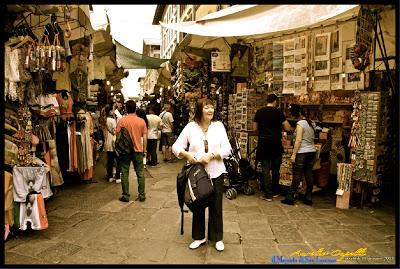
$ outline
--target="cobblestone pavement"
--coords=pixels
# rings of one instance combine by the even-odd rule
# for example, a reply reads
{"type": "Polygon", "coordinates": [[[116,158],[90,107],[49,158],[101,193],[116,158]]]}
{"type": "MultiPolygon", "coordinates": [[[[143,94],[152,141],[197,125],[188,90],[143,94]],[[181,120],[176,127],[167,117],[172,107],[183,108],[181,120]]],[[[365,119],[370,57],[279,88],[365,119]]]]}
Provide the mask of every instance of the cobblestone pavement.
{"type": "MultiPolygon", "coordinates": [[[[260,200],[259,193],[249,196],[240,193],[235,200],[224,199],[224,233],[225,251],[217,252],[211,242],[196,250],[191,250],[187,247],[191,242],[191,214],[185,214],[184,223],[184,235],[180,235],[180,212],[177,202],[176,187],[176,175],[183,163],[162,163],[160,168],[148,168],[146,174],[146,186],[147,198],[145,202],[133,201],[126,203],[120,202],[121,184],[110,183],[103,178],[105,174],[104,161],[101,157],[95,169],[95,178],[98,183],[88,184],[71,184],[63,186],[60,191],[46,202],[49,222],[49,228],[42,231],[26,231],[5,243],[5,264],[270,264],[279,261],[281,255],[293,263],[316,263],[316,258],[308,253],[320,251],[318,263],[353,264],[395,264],[395,209],[390,207],[382,207],[378,209],[366,209],[354,208],[347,210],[335,209],[335,197],[329,194],[315,193],[313,207],[297,202],[295,206],[284,205],[280,203],[281,197],[276,198],[271,202],[260,200]],[[366,257],[350,257],[340,261],[339,253],[354,252],[361,248],[366,248],[366,257]],[[301,256],[288,257],[295,252],[301,256]],[[309,256],[302,258],[301,253],[309,256]],[[323,247],[325,253],[321,254],[323,247]]],[[[132,166],[129,179],[132,201],[137,195],[137,182],[132,166]]]]}

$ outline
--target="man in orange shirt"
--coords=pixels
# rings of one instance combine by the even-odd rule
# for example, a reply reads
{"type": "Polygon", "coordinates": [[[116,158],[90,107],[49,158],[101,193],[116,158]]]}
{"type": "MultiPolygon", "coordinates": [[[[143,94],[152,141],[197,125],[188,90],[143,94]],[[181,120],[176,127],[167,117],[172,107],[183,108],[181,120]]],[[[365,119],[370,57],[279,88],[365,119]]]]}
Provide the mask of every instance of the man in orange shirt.
{"type": "Polygon", "coordinates": [[[143,202],[145,199],[145,183],[144,172],[143,157],[146,153],[145,149],[147,148],[147,128],[144,120],[136,115],[136,103],[132,100],[126,101],[126,110],[128,114],[120,119],[117,124],[116,131],[117,135],[120,132],[121,128],[126,128],[128,131],[131,138],[134,149],[131,155],[122,156],[119,161],[121,173],[122,197],[118,200],[125,202],[129,202],[130,193],[129,192],[129,171],[130,163],[133,162],[134,168],[137,176],[138,184],[139,201],[143,202]],[[143,144],[141,143],[143,138],[143,144]]]}

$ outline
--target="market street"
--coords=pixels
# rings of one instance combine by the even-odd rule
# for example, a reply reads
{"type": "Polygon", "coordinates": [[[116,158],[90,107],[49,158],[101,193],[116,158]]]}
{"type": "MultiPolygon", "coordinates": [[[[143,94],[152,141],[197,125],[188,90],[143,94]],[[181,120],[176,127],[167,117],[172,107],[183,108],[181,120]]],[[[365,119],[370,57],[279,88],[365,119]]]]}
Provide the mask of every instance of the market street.
{"type": "MultiPolygon", "coordinates": [[[[308,253],[324,247],[326,255],[318,258],[329,262],[329,253],[340,249],[335,253],[354,252],[361,248],[366,248],[366,256],[356,260],[336,261],[336,264],[366,264],[395,263],[395,209],[385,206],[378,209],[364,209],[354,208],[343,210],[335,209],[335,197],[326,193],[315,194],[313,207],[307,206],[298,201],[295,207],[280,204],[281,197],[275,198],[273,202],[261,201],[259,192],[251,196],[239,195],[234,201],[224,198],[223,205],[225,251],[217,252],[212,243],[192,251],[188,247],[191,241],[191,213],[185,214],[184,235],[180,235],[180,214],[176,192],[176,176],[183,163],[162,163],[160,168],[148,168],[145,174],[147,198],[145,202],[134,201],[124,203],[117,200],[121,193],[121,185],[104,180],[104,158],[100,158],[95,168],[95,177],[98,183],[90,184],[71,184],[63,186],[59,193],[46,202],[46,208],[48,212],[49,228],[42,231],[28,231],[5,243],[5,264],[258,264],[271,264],[274,256],[288,256],[295,252],[308,253]]],[[[131,166],[130,179],[131,200],[137,196],[137,184],[134,171],[131,166]]],[[[312,258],[309,254],[308,261],[312,263],[312,258]]],[[[300,256],[294,256],[299,262],[300,256]]]]}

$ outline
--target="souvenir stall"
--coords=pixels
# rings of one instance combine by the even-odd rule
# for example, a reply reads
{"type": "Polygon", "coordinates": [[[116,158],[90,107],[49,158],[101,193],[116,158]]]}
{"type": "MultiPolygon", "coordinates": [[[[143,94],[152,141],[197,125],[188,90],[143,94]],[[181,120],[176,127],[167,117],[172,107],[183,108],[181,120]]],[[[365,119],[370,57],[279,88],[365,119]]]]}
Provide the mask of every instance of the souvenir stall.
{"type": "MultiPolygon", "coordinates": [[[[381,25],[389,32],[385,38],[390,41],[394,28],[388,22],[393,16],[394,9],[388,5],[373,8],[361,7],[356,17],[330,26],[280,35],[274,38],[266,38],[252,43],[253,55],[250,87],[264,92],[265,96],[269,93],[276,93],[280,98],[280,106],[293,126],[296,120],[291,118],[289,110],[290,104],[298,104],[306,108],[311,119],[318,124],[316,141],[318,160],[314,166],[315,187],[327,188],[330,179],[337,183],[338,207],[349,208],[351,192],[354,203],[362,205],[369,198],[371,203],[378,202],[382,184],[386,179],[382,177],[384,162],[397,153],[387,153],[383,150],[389,143],[387,135],[395,129],[391,126],[382,125],[395,115],[390,110],[390,102],[394,87],[390,82],[394,77],[391,73],[387,55],[385,51],[381,25]],[[345,165],[351,165],[350,171],[345,165]],[[380,58],[375,55],[381,54],[380,58]],[[386,68],[382,68],[385,63],[386,68]]],[[[284,151],[281,172],[280,185],[290,186],[292,178],[292,167],[290,159],[294,143],[291,135],[284,133],[283,139],[284,151]]],[[[396,54],[391,47],[391,55],[396,54]]]]}
{"type": "MultiPolygon", "coordinates": [[[[318,125],[316,138],[317,150],[319,158],[314,167],[315,185],[322,188],[328,187],[330,182],[332,186],[347,186],[346,179],[352,178],[351,187],[345,187],[361,205],[368,197],[372,197],[371,202],[379,201],[378,196],[386,186],[393,186],[394,170],[388,167],[391,158],[398,159],[398,144],[396,115],[398,111],[398,94],[394,89],[395,47],[394,6],[386,5],[361,6],[357,5],[255,5],[238,11],[233,9],[211,14],[197,21],[172,24],[162,26],[195,35],[204,35],[216,37],[233,37],[244,36],[230,44],[228,56],[231,66],[229,83],[233,83],[232,92],[228,99],[228,125],[239,142],[242,155],[249,155],[257,144],[257,135],[251,131],[251,125],[256,110],[265,105],[262,101],[270,93],[278,94],[280,107],[294,127],[295,119],[291,118],[289,111],[290,104],[300,104],[308,110],[311,118],[318,125]],[[341,164],[351,164],[353,175],[349,176],[348,169],[341,164]],[[245,78],[248,73],[248,79],[238,80],[237,77],[245,78]],[[271,24],[269,19],[273,19],[275,23],[271,24]],[[245,46],[250,47],[247,53],[245,46]],[[395,150],[384,151],[390,148],[395,150]]],[[[290,157],[294,142],[291,134],[283,134],[283,143],[285,151],[281,168],[280,185],[287,186],[291,185],[292,173],[290,157]]],[[[391,196],[390,187],[386,187],[385,197],[391,196]]],[[[344,190],[338,188],[338,200],[343,194],[344,190]]],[[[343,207],[343,198],[339,204],[343,207]]]]}
{"type": "Polygon", "coordinates": [[[201,98],[206,97],[215,102],[216,113],[221,121],[226,122],[227,118],[226,108],[224,111],[224,99],[227,99],[227,94],[226,75],[222,73],[218,73],[210,68],[211,58],[211,52],[206,50],[199,54],[177,53],[176,61],[172,62],[171,85],[161,90],[161,95],[162,104],[169,102],[173,105],[174,125],[175,134],[179,134],[188,122],[193,120],[194,116],[194,110],[196,101],[201,98]]]}
{"type": "MultiPolygon", "coordinates": [[[[22,230],[29,228],[40,230],[48,227],[44,201],[57,193],[66,180],[71,178],[69,172],[77,173],[80,180],[91,181],[93,174],[93,161],[91,157],[93,152],[92,129],[92,117],[86,110],[86,102],[88,95],[87,63],[91,58],[91,42],[90,31],[85,32],[82,28],[91,29],[90,20],[80,21],[81,15],[85,15],[83,6],[55,5],[19,5],[7,7],[5,31],[6,35],[5,50],[5,83],[4,88],[5,110],[5,164],[6,176],[13,195],[14,226],[22,230]],[[81,25],[75,29],[70,27],[75,24],[81,25]]],[[[13,224],[9,219],[6,223],[13,224]]]]}

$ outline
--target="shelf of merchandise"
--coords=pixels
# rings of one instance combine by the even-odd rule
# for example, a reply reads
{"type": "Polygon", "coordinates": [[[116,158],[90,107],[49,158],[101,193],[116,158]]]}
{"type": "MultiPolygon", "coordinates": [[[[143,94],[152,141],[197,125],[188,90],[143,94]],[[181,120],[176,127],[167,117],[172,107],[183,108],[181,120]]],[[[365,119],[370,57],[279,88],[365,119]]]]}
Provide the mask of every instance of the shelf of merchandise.
{"type": "Polygon", "coordinates": [[[331,103],[333,104],[329,103],[325,104],[313,103],[297,103],[298,105],[305,106],[348,106],[352,107],[354,105],[351,103],[331,103]]]}
{"type": "MultiPolygon", "coordinates": [[[[337,125],[341,125],[344,123],[340,121],[321,121],[313,119],[311,120],[313,121],[320,124],[328,124],[337,125]]],[[[289,121],[297,121],[297,119],[289,118],[286,119],[289,121]]]]}

